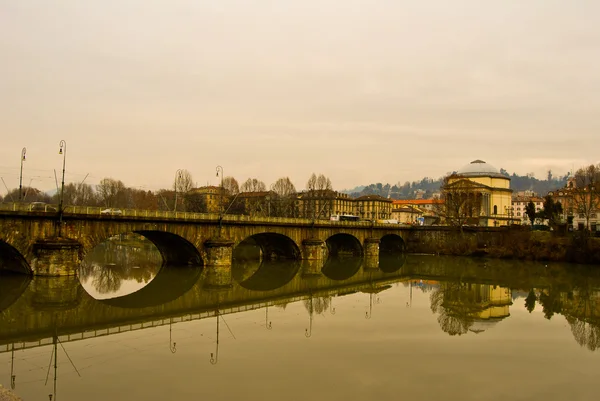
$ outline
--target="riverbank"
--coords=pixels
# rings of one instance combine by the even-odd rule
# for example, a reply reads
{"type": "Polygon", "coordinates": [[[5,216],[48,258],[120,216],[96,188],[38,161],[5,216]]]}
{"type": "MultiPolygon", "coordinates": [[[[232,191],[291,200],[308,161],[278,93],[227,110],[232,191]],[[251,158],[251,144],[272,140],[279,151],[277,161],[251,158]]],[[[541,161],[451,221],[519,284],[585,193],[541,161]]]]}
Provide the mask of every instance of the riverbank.
{"type": "Polygon", "coordinates": [[[22,399],[14,394],[13,392],[5,388],[0,384],[0,401],[22,401],[22,399]]]}
{"type": "Polygon", "coordinates": [[[429,253],[442,255],[465,256],[483,256],[493,258],[540,261],[547,261],[592,264],[600,264],[600,238],[594,237],[580,233],[570,233],[564,236],[556,236],[553,232],[533,231],[521,228],[498,230],[471,228],[467,230],[449,230],[426,236],[419,236],[418,240],[409,241],[407,245],[410,252],[429,253]]]}

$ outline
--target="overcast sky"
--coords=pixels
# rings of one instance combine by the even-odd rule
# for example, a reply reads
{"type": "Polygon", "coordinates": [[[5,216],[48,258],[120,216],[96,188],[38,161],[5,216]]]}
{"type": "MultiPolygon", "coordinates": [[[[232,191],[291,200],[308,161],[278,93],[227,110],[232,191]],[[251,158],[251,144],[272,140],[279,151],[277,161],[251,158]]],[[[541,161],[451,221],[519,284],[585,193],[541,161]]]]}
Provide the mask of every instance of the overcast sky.
{"type": "Polygon", "coordinates": [[[59,140],[67,140],[66,182],[84,180],[93,185],[106,176],[121,180],[128,186],[155,189],[171,186],[177,169],[188,169],[198,185],[218,183],[214,168],[218,165],[241,182],[253,176],[269,184],[286,175],[302,190],[312,171],[330,177],[336,190],[377,182],[390,183],[418,180],[425,176],[437,178],[478,158],[521,175],[533,171],[540,179],[551,168],[557,176],[585,164],[600,162],[600,1],[594,0],[428,0],[188,0],[39,1],[0,0],[0,174],[11,189],[18,186],[21,147],[27,147],[27,160],[24,165],[23,182],[42,189],[53,189],[55,168],[60,179],[63,158],[58,154],[59,140]]]}

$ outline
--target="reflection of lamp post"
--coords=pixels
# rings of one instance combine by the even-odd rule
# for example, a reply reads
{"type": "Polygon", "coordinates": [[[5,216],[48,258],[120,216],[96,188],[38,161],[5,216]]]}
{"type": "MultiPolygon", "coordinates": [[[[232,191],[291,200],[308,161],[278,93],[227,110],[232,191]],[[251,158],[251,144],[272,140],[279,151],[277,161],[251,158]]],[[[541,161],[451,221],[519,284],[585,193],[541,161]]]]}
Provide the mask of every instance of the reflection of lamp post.
{"type": "Polygon", "coordinates": [[[14,374],[14,343],[12,344],[11,355],[11,370],[10,377],[11,389],[13,389],[14,390],[16,386],[16,377],[14,374]]]}
{"type": "Polygon", "coordinates": [[[172,342],[172,319],[170,319],[169,328],[169,346],[171,353],[176,353],[176,342],[172,342]]]}
{"type": "Polygon", "coordinates": [[[312,295],[311,293],[310,299],[309,318],[309,328],[305,329],[305,337],[309,338],[312,334],[313,311],[313,300],[312,295]]]}
{"type": "MultiPolygon", "coordinates": [[[[64,182],[65,172],[66,156],[67,148],[65,139],[60,141],[60,145],[59,154],[63,154],[63,167],[62,174],[61,191],[59,203],[59,221],[62,225],[63,210],[64,194],[64,182]]],[[[60,225],[59,227],[59,234],[60,232],[60,225]]]]}
{"type": "Polygon", "coordinates": [[[224,175],[222,166],[218,165],[216,168],[216,176],[219,177],[219,171],[221,175],[220,201],[219,204],[219,228],[220,230],[222,226],[223,212],[223,189],[224,191],[223,182],[223,175],[224,175]]]}
{"type": "Polygon", "coordinates": [[[176,172],[175,179],[175,183],[174,187],[175,191],[175,199],[174,212],[176,212],[177,208],[177,187],[182,177],[182,170],[180,169],[179,168],[176,172]]]}
{"type": "Polygon", "coordinates": [[[23,198],[22,193],[22,180],[23,166],[23,162],[26,161],[26,149],[24,146],[21,153],[20,170],[19,190],[19,200],[20,202],[23,198]]]}
{"type": "Polygon", "coordinates": [[[335,307],[332,307],[332,303],[333,297],[330,297],[330,314],[335,315],[336,311],[335,307]]]}
{"type": "Polygon", "coordinates": [[[268,319],[268,306],[264,309],[266,310],[265,319],[265,327],[269,330],[273,329],[272,328],[272,325],[270,321],[268,319]]]}
{"type": "Polygon", "coordinates": [[[217,308],[216,315],[216,324],[217,322],[216,329],[216,349],[214,355],[212,352],[210,355],[210,363],[214,365],[217,364],[218,360],[219,342],[219,312],[217,308]]]}
{"type": "MultiPolygon", "coordinates": [[[[366,319],[370,319],[372,315],[373,299],[373,293],[370,293],[369,307],[369,311],[367,312],[365,312],[365,317],[366,319]]],[[[377,298],[376,301],[377,304],[379,304],[381,299],[377,298]]]]}

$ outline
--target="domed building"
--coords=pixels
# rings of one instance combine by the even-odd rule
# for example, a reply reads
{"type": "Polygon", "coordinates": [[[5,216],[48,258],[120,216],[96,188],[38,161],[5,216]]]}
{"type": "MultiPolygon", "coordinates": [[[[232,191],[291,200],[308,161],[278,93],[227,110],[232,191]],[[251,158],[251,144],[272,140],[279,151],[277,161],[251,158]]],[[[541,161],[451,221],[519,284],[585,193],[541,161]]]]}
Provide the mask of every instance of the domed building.
{"type": "Polygon", "coordinates": [[[449,219],[454,218],[454,222],[460,225],[467,224],[474,224],[482,226],[497,226],[508,225],[517,221],[512,214],[510,178],[500,173],[496,168],[482,160],[474,160],[448,177],[442,189],[444,196],[449,219]]]}

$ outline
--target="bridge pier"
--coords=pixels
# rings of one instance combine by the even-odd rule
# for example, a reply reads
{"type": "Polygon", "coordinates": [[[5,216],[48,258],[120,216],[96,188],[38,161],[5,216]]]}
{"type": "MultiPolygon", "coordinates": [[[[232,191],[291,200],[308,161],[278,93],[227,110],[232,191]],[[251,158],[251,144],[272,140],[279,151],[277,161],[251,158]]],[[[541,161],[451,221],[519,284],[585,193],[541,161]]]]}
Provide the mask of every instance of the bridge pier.
{"type": "Polygon", "coordinates": [[[320,275],[326,259],[327,257],[327,249],[323,240],[311,238],[313,239],[305,239],[302,243],[303,247],[302,252],[302,275],[320,275]]]}
{"type": "Polygon", "coordinates": [[[33,245],[33,258],[31,262],[31,267],[34,275],[43,276],[72,276],[76,275],[82,259],[82,245],[75,240],[64,238],[59,238],[55,237],[36,241],[33,245]]]}
{"type": "Polygon", "coordinates": [[[233,246],[234,242],[230,240],[218,238],[219,239],[211,239],[204,242],[204,245],[206,253],[206,260],[205,267],[207,271],[205,286],[209,288],[226,288],[232,286],[232,268],[233,246]]]}
{"type": "Polygon", "coordinates": [[[41,311],[50,310],[63,312],[77,307],[81,301],[81,294],[82,288],[78,278],[74,276],[63,276],[59,278],[51,277],[38,277],[33,279],[31,283],[31,292],[34,294],[31,301],[32,308],[37,311],[41,311]]]}
{"type": "Polygon", "coordinates": [[[365,262],[364,269],[377,269],[379,266],[379,250],[380,238],[366,238],[364,242],[364,246],[365,254],[364,252],[365,262]]]}

